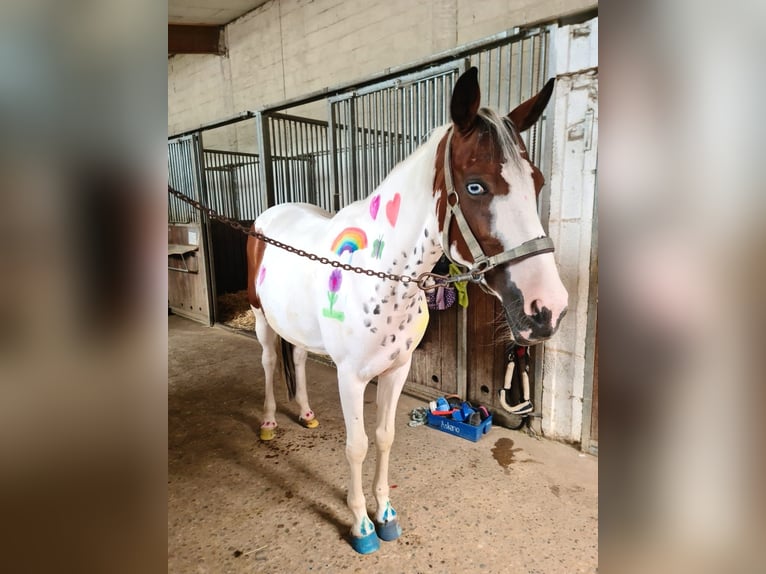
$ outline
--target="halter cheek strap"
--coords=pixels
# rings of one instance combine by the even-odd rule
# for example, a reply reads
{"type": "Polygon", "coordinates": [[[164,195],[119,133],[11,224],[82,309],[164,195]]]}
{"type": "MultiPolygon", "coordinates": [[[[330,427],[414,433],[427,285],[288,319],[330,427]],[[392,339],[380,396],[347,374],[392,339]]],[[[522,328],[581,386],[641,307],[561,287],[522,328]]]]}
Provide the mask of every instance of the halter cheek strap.
{"type": "Polygon", "coordinates": [[[453,133],[451,127],[447,138],[444,159],[444,172],[446,192],[446,204],[445,217],[442,232],[442,245],[448,258],[452,261],[449,252],[450,248],[449,233],[452,218],[454,217],[471,254],[473,261],[473,266],[467,273],[473,281],[479,282],[485,272],[501,264],[518,261],[541,253],[554,252],[554,246],[552,240],[548,237],[541,237],[527,241],[516,247],[495,255],[487,256],[483,251],[464,216],[460,207],[459,197],[455,189],[451,172],[451,141],[453,133]],[[450,202],[454,197],[454,203],[450,202]]]}

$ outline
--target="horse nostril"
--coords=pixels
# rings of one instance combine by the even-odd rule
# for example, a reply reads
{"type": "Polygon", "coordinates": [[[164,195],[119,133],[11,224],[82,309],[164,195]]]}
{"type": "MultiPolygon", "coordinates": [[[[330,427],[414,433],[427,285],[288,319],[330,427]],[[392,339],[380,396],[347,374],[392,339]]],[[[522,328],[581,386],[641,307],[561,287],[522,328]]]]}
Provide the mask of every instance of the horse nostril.
{"type": "Polygon", "coordinates": [[[539,300],[534,300],[531,305],[531,309],[532,313],[530,317],[534,323],[536,327],[546,327],[550,325],[552,317],[551,311],[539,300]]]}

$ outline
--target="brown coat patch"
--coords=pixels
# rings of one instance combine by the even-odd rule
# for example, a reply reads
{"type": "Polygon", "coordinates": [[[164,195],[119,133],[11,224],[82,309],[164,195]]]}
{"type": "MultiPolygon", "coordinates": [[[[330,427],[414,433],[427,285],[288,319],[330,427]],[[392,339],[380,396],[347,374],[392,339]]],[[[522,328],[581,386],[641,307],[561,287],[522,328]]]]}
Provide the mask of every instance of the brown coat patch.
{"type": "MultiPolygon", "coordinates": [[[[258,277],[266,246],[266,243],[250,235],[247,241],[246,249],[248,273],[247,285],[248,301],[255,309],[260,309],[261,305],[256,288],[256,282],[258,277]]],[[[255,224],[250,228],[262,234],[262,231],[255,229],[255,224]]]]}

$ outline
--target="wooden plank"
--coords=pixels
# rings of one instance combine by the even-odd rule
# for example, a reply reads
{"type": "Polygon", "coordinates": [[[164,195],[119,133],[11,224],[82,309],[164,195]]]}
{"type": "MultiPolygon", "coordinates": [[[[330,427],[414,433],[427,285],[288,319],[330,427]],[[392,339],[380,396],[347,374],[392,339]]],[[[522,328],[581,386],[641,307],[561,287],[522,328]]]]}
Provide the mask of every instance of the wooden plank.
{"type": "MultiPolygon", "coordinates": [[[[204,271],[206,267],[204,249],[201,249],[187,256],[187,265],[191,268],[199,269],[200,273],[184,273],[168,270],[168,305],[173,312],[207,324],[210,320],[209,313],[207,284],[204,271]],[[188,261],[192,258],[196,261],[188,261]]],[[[168,245],[188,245],[201,242],[202,236],[200,225],[196,224],[169,224],[168,229],[168,245]]]]}
{"type": "Polygon", "coordinates": [[[494,300],[473,284],[469,284],[468,288],[469,300],[467,323],[467,335],[468,339],[467,358],[468,371],[467,376],[467,399],[486,404],[491,404],[494,396],[496,385],[495,353],[494,349],[495,315],[494,300]],[[482,391],[483,386],[487,391],[482,391]]]}
{"type": "Polygon", "coordinates": [[[225,49],[222,31],[223,26],[187,25],[182,25],[168,24],[168,54],[212,54],[221,55],[225,53],[225,49]]]}

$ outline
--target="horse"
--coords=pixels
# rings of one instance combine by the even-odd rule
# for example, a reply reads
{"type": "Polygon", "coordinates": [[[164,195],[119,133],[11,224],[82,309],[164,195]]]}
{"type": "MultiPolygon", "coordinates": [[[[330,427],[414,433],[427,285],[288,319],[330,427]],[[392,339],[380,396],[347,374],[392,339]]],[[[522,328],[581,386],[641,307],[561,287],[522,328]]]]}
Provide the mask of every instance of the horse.
{"type": "Polygon", "coordinates": [[[422,282],[443,254],[469,271],[483,289],[501,301],[512,340],[521,345],[533,345],[552,337],[566,311],[567,295],[555,265],[552,240],[545,236],[537,211],[536,198],[545,180],[531,160],[519,134],[537,122],[553,91],[553,78],[535,95],[504,116],[480,106],[478,71],[474,66],[457,79],[450,101],[451,123],[434,130],[426,141],[396,166],[368,197],[350,204],[333,215],[311,204],[287,203],[268,208],[254,222],[252,230],[306,252],[318,254],[340,266],[332,266],[270,245],[253,235],[247,239],[248,299],[255,318],[255,332],[261,345],[266,387],[260,439],[273,440],[277,426],[273,385],[279,339],[292,393],[300,408],[299,421],[309,429],[319,424],[307,398],[305,367],[308,352],[329,355],[335,363],[346,434],[346,456],[350,469],[347,503],[353,517],[350,534],[350,545],[362,555],[378,550],[381,541],[396,540],[403,532],[390,500],[388,478],[389,455],[394,438],[396,406],[409,372],[413,353],[424,335],[429,318],[422,282]],[[369,447],[363,421],[363,396],[367,383],[377,376],[376,469],[373,486],[377,507],[373,522],[368,516],[362,485],[362,465],[369,447]],[[352,265],[370,270],[374,275],[350,272],[352,265]]]}

